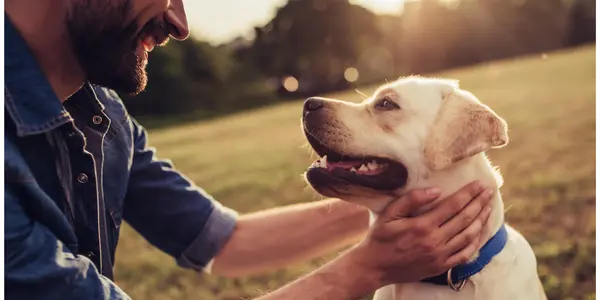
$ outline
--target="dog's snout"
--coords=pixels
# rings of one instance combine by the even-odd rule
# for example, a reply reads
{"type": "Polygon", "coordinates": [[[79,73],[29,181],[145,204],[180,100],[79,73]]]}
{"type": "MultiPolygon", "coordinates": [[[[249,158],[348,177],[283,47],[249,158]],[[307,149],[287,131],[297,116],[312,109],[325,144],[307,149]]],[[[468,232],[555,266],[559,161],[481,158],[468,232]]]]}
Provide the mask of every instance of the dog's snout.
{"type": "Polygon", "coordinates": [[[306,100],[304,104],[304,111],[305,113],[315,111],[320,109],[324,107],[324,100],[319,98],[311,97],[306,100]]]}

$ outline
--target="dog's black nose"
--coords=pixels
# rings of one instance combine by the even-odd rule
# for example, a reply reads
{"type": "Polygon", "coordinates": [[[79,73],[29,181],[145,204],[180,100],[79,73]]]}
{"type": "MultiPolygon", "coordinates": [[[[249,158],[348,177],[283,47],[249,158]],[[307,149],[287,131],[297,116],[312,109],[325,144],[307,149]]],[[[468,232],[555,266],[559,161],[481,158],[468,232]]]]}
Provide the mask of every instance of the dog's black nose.
{"type": "Polygon", "coordinates": [[[319,98],[312,97],[307,99],[304,104],[304,110],[305,114],[307,112],[315,111],[320,109],[323,108],[324,104],[324,100],[319,98]]]}

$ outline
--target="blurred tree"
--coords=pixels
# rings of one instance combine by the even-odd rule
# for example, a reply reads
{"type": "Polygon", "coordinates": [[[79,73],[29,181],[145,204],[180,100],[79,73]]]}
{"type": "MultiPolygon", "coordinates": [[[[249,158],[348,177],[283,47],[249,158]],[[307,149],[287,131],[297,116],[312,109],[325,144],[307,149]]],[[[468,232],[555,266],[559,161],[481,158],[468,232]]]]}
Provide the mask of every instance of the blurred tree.
{"type": "Polygon", "coordinates": [[[442,69],[472,64],[519,55],[561,48],[566,31],[568,4],[563,0],[461,0],[450,1],[428,0],[407,3],[403,17],[403,42],[411,46],[401,53],[402,61],[409,65],[404,69],[409,73],[433,72],[442,69]]]}
{"type": "Polygon", "coordinates": [[[267,75],[281,81],[284,77],[292,76],[299,80],[299,87],[295,95],[317,93],[347,88],[348,85],[343,75],[346,68],[354,66],[357,62],[361,54],[369,45],[381,43],[383,37],[377,23],[376,15],[362,7],[350,4],[347,0],[290,0],[283,7],[279,8],[274,18],[265,27],[255,29],[256,36],[252,48],[239,51],[240,59],[253,61],[258,68],[267,75]]]}
{"type": "Polygon", "coordinates": [[[197,117],[204,117],[256,107],[277,101],[279,96],[301,97],[330,92],[360,85],[392,80],[402,75],[426,73],[520,55],[551,50],[561,47],[595,41],[595,0],[431,0],[405,1],[402,15],[376,15],[363,7],[351,4],[348,0],[288,0],[265,26],[255,28],[254,40],[239,38],[218,47],[193,39],[172,43],[151,53],[148,67],[149,83],[146,91],[135,97],[124,96],[130,111],[135,115],[177,115],[191,114],[197,117]],[[355,68],[354,72],[357,82],[348,82],[343,73],[349,68],[355,68]],[[283,81],[291,75],[299,82],[284,88],[283,81]]]}
{"type": "Polygon", "coordinates": [[[207,43],[190,38],[182,42],[170,42],[167,46],[158,48],[151,52],[147,68],[148,76],[148,82],[147,89],[135,97],[122,95],[130,112],[134,115],[143,116],[177,115],[196,113],[203,116],[230,112],[271,103],[275,100],[273,89],[268,87],[264,77],[260,73],[238,63],[226,47],[215,47],[207,43]]]}
{"type": "Polygon", "coordinates": [[[566,46],[575,46],[596,41],[596,0],[575,0],[570,10],[569,14],[568,35],[566,41],[566,46]]]}

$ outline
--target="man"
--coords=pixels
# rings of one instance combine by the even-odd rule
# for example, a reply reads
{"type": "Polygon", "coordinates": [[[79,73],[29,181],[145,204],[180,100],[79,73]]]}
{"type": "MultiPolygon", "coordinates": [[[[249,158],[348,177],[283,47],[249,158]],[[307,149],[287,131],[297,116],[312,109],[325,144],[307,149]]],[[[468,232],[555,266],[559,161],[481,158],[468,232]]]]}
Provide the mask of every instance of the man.
{"type": "MultiPolygon", "coordinates": [[[[170,37],[181,41],[189,35],[182,0],[7,0],[5,4],[5,201],[5,279],[7,299],[128,299],[128,295],[112,282],[112,271],[121,221],[125,220],[152,244],[176,259],[180,266],[230,277],[259,273],[315,257],[357,241],[367,230],[368,214],[364,209],[336,199],[279,208],[242,216],[221,205],[182,175],[168,162],[158,160],[149,146],[145,130],[129,116],[114,90],[135,94],[145,89],[147,54],[157,45],[162,44],[170,37]]],[[[464,188],[427,213],[410,219],[411,210],[437,199],[439,191],[434,188],[415,192],[389,205],[380,219],[361,242],[318,270],[267,295],[261,299],[355,299],[389,283],[419,280],[442,273],[474,253],[479,233],[489,214],[488,197],[481,186],[474,183],[464,188]]]]}

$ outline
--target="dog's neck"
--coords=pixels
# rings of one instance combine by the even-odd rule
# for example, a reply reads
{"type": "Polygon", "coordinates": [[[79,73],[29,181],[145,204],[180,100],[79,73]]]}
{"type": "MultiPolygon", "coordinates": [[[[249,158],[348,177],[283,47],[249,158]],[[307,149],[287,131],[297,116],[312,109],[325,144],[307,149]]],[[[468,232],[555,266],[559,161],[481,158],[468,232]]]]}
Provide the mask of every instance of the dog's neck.
{"type": "MultiPolygon", "coordinates": [[[[492,237],[498,230],[504,222],[504,206],[501,195],[499,190],[503,183],[501,175],[492,165],[484,152],[456,163],[443,170],[423,172],[422,176],[415,183],[416,188],[423,188],[433,186],[441,188],[441,195],[438,200],[430,205],[435,205],[471,182],[477,180],[481,182],[484,187],[490,189],[494,192],[492,200],[492,209],[489,220],[484,229],[484,238],[480,247],[492,237]]],[[[429,210],[431,207],[424,207],[424,211],[429,210]]]]}
{"type": "MultiPolygon", "coordinates": [[[[431,204],[421,209],[417,214],[430,210],[435,205],[471,182],[478,180],[487,188],[491,188],[494,192],[492,200],[492,209],[489,220],[484,229],[484,238],[479,246],[481,248],[499,229],[504,221],[504,207],[501,195],[499,189],[502,184],[502,177],[493,167],[483,152],[457,163],[446,169],[437,171],[425,170],[421,172],[415,172],[416,176],[411,179],[407,193],[411,190],[435,186],[441,189],[441,196],[431,204]]],[[[378,215],[372,214],[371,220],[373,221],[378,215]]]]}

